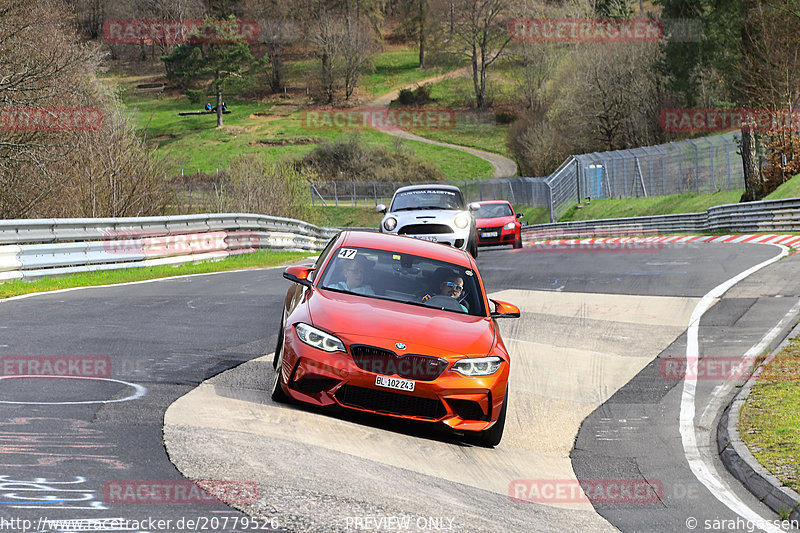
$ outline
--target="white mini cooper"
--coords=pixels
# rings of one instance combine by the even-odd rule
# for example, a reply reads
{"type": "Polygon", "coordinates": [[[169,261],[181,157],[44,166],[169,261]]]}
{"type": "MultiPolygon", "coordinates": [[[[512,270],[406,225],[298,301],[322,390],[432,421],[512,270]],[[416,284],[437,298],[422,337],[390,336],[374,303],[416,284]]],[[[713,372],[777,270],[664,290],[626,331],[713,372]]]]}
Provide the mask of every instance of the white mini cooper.
{"type": "Polygon", "coordinates": [[[398,188],[395,192],[389,208],[382,204],[376,205],[376,211],[384,214],[380,227],[380,232],[402,235],[450,245],[468,251],[473,257],[477,257],[478,251],[475,219],[472,213],[480,207],[477,203],[466,204],[459,187],[447,185],[416,185],[398,188]]]}

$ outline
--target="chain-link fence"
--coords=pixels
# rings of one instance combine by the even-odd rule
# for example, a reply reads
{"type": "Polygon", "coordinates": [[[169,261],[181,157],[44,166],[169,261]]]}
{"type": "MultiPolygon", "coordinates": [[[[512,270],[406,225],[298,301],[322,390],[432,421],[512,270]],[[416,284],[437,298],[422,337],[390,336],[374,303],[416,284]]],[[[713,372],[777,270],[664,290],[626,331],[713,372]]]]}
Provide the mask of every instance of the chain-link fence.
{"type": "MultiPolygon", "coordinates": [[[[549,208],[551,222],[556,222],[570,207],[587,199],[624,198],[662,196],[686,193],[709,193],[718,191],[744,189],[744,181],[741,157],[738,152],[738,133],[691,139],[653,146],[571,156],[550,176],[538,178],[522,177],[482,180],[452,180],[446,183],[460,187],[467,201],[502,199],[517,205],[549,208]]],[[[395,190],[413,182],[365,182],[344,181],[311,184],[312,202],[316,205],[367,205],[388,204],[395,190]]]]}
{"type": "Polygon", "coordinates": [[[738,152],[738,134],[729,133],[722,135],[692,139],[653,146],[572,156],[546,179],[552,193],[552,202],[550,206],[551,221],[555,222],[573,205],[587,199],[622,198],[661,196],[688,193],[712,193],[717,191],[744,189],[744,178],[741,157],[738,152]]]}
{"type": "MultiPolygon", "coordinates": [[[[549,206],[549,190],[544,178],[535,178],[518,177],[514,178],[478,180],[471,181],[463,180],[442,181],[438,183],[459,186],[468,202],[497,199],[507,200],[514,204],[530,206],[549,206]]],[[[380,204],[388,204],[397,188],[408,185],[421,184],[417,182],[371,182],[338,181],[311,184],[312,204],[317,205],[325,205],[372,206],[380,204]]]]}

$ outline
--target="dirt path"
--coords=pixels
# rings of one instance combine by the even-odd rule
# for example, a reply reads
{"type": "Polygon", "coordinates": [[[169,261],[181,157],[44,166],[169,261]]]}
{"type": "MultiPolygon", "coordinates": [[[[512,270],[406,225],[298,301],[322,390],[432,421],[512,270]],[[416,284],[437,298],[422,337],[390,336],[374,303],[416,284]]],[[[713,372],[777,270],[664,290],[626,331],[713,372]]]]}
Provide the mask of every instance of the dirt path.
{"type": "MultiPolygon", "coordinates": [[[[490,163],[494,169],[493,178],[501,178],[515,176],[518,169],[516,163],[511,159],[498,154],[477,149],[428,139],[403,130],[395,129],[382,130],[391,135],[405,139],[436,145],[465,152],[480,158],[490,163]]],[[[464,67],[454,71],[424,79],[412,84],[400,87],[392,92],[385,94],[373,100],[367,105],[371,108],[380,107],[388,107],[391,101],[398,97],[400,90],[405,88],[411,89],[424,84],[467,75],[470,67],[464,67]]]]}

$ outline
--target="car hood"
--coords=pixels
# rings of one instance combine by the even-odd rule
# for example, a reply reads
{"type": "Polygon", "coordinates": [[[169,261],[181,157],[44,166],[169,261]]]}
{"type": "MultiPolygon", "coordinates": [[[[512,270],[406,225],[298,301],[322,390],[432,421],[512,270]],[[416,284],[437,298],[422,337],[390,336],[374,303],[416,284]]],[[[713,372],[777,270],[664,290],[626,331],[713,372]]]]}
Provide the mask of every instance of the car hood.
{"type": "Polygon", "coordinates": [[[465,210],[432,210],[419,210],[392,212],[387,214],[398,219],[398,226],[409,224],[442,223],[453,225],[454,218],[460,214],[470,213],[465,210]]]}
{"type": "Polygon", "coordinates": [[[487,355],[495,344],[496,324],[488,318],[466,315],[390,301],[319,290],[308,301],[308,309],[313,325],[338,336],[347,344],[362,343],[380,347],[399,353],[413,353],[442,356],[487,355]],[[395,347],[395,343],[406,344],[406,349],[401,351],[395,347]]]}
{"type": "Polygon", "coordinates": [[[476,227],[479,228],[496,227],[500,227],[510,222],[513,222],[517,219],[513,216],[505,216],[507,217],[486,218],[482,218],[476,219],[476,227]]]}

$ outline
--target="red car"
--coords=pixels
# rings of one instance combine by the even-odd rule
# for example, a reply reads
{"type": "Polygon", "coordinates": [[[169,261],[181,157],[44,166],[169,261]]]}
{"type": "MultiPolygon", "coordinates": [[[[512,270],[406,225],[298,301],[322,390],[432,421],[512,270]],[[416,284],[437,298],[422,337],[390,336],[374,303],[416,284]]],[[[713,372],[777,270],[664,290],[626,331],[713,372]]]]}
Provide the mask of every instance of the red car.
{"type": "Polygon", "coordinates": [[[287,293],[274,359],[275,374],[271,395],[276,402],[293,400],[319,406],[332,406],[395,417],[443,424],[471,437],[483,446],[495,446],[502,438],[508,400],[509,354],[502,340],[495,319],[501,317],[519,317],[519,308],[504,302],[488,300],[474,259],[466,251],[414,238],[362,231],[343,231],[329,242],[313,267],[295,266],[284,271],[284,277],[294,282],[287,293]]]}
{"type": "Polygon", "coordinates": [[[521,231],[521,224],[518,219],[523,217],[522,213],[516,214],[510,203],[502,200],[476,202],[481,206],[474,214],[476,221],[477,234],[479,246],[510,244],[515,248],[522,248],[521,231]]]}

